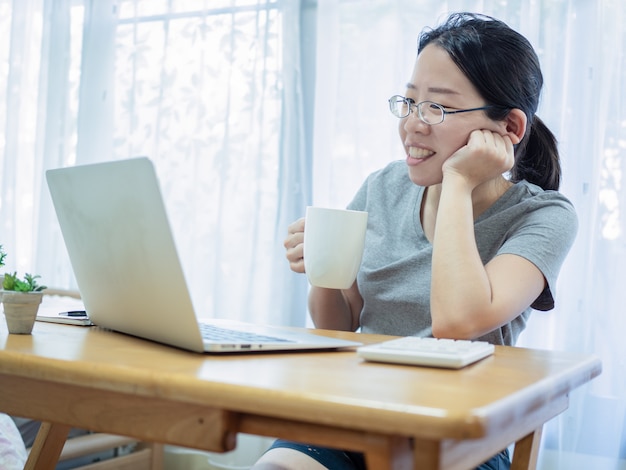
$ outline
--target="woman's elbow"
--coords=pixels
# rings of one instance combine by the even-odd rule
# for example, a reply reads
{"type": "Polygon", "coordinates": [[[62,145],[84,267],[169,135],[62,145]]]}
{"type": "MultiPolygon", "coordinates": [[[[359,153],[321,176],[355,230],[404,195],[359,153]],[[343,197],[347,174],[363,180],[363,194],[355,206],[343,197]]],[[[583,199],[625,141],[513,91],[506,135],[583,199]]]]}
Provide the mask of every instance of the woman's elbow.
{"type": "Polygon", "coordinates": [[[470,340],[480,336],[481,332],[470,322],[466,320],[460,320],[456,321],[447,319],[445,320],[432,318],[432,335],[436,338],[442,338],[464,340],[470,340]]]}

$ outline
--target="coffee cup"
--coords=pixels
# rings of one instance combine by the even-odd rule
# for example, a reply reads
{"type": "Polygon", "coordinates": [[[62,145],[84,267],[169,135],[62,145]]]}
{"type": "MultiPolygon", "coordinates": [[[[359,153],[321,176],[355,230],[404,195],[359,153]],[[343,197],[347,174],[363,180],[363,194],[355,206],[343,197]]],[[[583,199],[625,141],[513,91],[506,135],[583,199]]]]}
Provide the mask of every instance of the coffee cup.
{"type": "Polygon", "coordinates": [[[311,285],[319,287],[339,289],[346,289],[352,286],[360,266],[363,252],[368,215],[368,212],[308,206],[306,212],[304,238],[304,262],[306,275],[311,285]]]}

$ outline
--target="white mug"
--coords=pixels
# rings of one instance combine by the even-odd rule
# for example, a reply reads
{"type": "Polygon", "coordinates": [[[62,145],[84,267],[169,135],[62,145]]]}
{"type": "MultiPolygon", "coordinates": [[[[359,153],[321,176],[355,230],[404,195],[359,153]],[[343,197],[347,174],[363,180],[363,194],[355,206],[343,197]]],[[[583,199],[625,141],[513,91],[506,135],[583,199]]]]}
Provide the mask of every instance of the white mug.
{"type": "Polygon", "coordinates": [[[363,253],[368,213],[360,211],[314,207],[308,206],[306,212],[304,238],[304,262],[306,275],[311,285],[319,287],[339,289],[346,289],[352,286],[360,266],[363,253]]]}

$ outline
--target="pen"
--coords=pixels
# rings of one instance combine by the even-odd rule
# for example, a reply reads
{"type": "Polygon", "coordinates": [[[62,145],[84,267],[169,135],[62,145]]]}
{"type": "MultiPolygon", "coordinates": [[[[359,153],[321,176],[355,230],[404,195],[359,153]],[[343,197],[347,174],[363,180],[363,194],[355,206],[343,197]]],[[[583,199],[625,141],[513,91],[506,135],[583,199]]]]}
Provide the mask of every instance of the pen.
{"type": "Polygon", "coordinates": [[[76,310],[74,311],[70,311],[59,313],[59,315],[64,316],[76,317],[80,317],[87,316],[87,315],[86,311],[82,310],[76,310]]]}

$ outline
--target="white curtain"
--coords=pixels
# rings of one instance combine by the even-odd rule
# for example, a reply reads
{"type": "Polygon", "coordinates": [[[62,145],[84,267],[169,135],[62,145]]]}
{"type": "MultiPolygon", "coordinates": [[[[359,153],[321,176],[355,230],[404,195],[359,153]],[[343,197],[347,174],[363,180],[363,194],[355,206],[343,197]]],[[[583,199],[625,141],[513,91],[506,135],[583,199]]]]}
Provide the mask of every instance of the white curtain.
{"type": "Polygon", "coordinates": [[[289,222],[300,216],[310,197],[304,135],[300,62],[300,3],[269,0],[168,0],[0,0],[0,174],[0,242],[9,254],[6,268],[41,274],[43,283],[59,287],[76,286],[44,180],[45,169],[146,155],[154,161],[190,290],[199,315],[295,325],[305,324],[307,281],[289,271],[281,244],[289,222]]]}
{"type": "Polygon", "coordinates": [[[542,445],[543,469],[624,469],[626,456],[626,314],[626,223],[626,190],[623,179],[626,150],[626,75],[625,36],[626,4],[620,1],[554,0],[433,1],[421,0],[371,0],[363,2],[344,0],[318,0],[317,76],[314,148],[314,200],[316,204],[345,207],[367,174],[392,160],[404,158],[397,131],[397,120],[387,111],[387,97],[404,91],[416,55],[418,34],[426,26],[435,26],[452,11],[474,11],[498,17],[526,36],[539,54],[546,82],[539,113],[560,141],[564,177],[561,190],[575,203],[580,221],[579,235],[560,275],[555,311],[535,312],[518,345],[598,354],[603,362],[603,373],[591,383],[572,394],[569,410],[546,425],[542,445]]]}
{"type": "Polygon", "coordinates": [[[147,154],[156,164],[181,259],[196,307],[211,316],[296,325],[305,323],[307,281],[291,273],[286,265],[282,243],[288,223],[303,215],[307,203],[344,207],[368,173],[402,156],[395,118],[388,113],[386,98],[403,90],[415,58],[418,33],[452,11],[471,10],[500,17],[529,38],[541,58],[546,84],[539,114],[559,138],[564,170],[563,191],[577,207],[581,230],[560,277],[555,311],[535,313],[519,345],[598,354],[604,362],[603,375],[571,395],[571,409],[545,426],[542,455],[558,451],[551,468],[615,468],[626,455],[626,320],[625,192],[622,179],[626,137],[626,83],[623,28],[626,6],[621,0],[428,0],[327,0],[311,1],[241,0],[0,0],[0,242],[9,254],[7,269],[41,274],[45,284],[73,288],[75,284],[44,181],[45,169],[147,154]],[[308,126],[305,113],[314,107],[302,84],[312,83],[315,69],[314,123],[308,126]],[[302,35],[303,15],[317,19],[318,34],[302,35]],[[316,65],[302,60],[302,50],[317,50],[316,65]],[[312,154],[307,139],[314,133],[312,154]],[[563,459],[575,453],[575,463],[563,459]],[[591,466],[581,456],[594,457],[591,466]]]}

